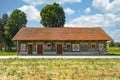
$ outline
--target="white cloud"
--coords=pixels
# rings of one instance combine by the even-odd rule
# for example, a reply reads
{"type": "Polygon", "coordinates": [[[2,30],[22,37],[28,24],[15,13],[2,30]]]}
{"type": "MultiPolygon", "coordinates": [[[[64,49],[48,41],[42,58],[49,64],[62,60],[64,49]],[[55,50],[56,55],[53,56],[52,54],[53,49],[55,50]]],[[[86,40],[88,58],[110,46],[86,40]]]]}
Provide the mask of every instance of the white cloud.
{"type": "Polygon", "coordinates": [[[64,25],[67,26],[71,27],[75,27],[79,26],[77,27],[82,26],[91,26],[89,27],[93,26],[91,27],[96,26],[101,26],[106,27],[120,25],[120,17],[115,16],[117,15],[111,14],[103,14],[105,15],[101,14],[95,14],[95,15],[81,16],[77,18],[76,18],[69,22],[64,25]]]}
{"type": "Polygon", "coordinates": [[[114,0],[110,2],[110,0],[93,0],[92,5],[93,7],[99,10],[101,10],[105,12],[109,12],[114,13],[120,12],[120,0],[114,0]]]}
{"type": "Polygon", "coordinates": [[[7,11],[8,16],[10,16],[12,12],[13,11],[7,11]]]}
{"type": "Polygon", "coordinates": [[[75,11],[69,8],[65,8],[67,9],[64,9],[64,12],[69,15],[75,14],[74,13],[75,11]]]}
{"type": "Polygon", "coordinates": [[[87,8],[86,8],[84,12],[88,14],[91,12],[91,8],[89,7],[87,8]]]}
{"type": "Polygon", "coordinates": [[[120,30],[116,30],[111,34],[113,35],[111,35],[113,39],[117,42],[120,42],[120,30]]]}
{"type": "Polygon", "coordinates": [[[28,4],[35,5],[33,6],[38,5],[47,4],[51,4],[55,2],[60,4],[67,3],[82,2],[80,1],[82,0],[21,0],[27,3],[28,4]]]}
{"type": "Polygon", "coordinates": [[[95,7],[97,9],[99,9],[104,10],[102,9],[106,10],[110,8],[110,5],[109,0],[93,0],[92,4],[94,8],[95,7]]]}
{"type": "Polygon", "coordinates": [[[77,27],[82,26],[100,26],[100,25],[104,19],[102,15],[100,14],[95,14],[97,15],[87,16],[81,16],[72,20],[73,21],[68,22],[65,26],[67,26],[67,25],[72,27],[76,27],[79,26],[77,27]]]}
{"type": "Polygon", "coordinates": [[[26,13],[27,17],[28,20],[31,21],[35,21],[39,22],[40,20],[40,11],[39,11],[33,6],[29,5],[25,5],[19,8],[18,9],[26,13]]]}

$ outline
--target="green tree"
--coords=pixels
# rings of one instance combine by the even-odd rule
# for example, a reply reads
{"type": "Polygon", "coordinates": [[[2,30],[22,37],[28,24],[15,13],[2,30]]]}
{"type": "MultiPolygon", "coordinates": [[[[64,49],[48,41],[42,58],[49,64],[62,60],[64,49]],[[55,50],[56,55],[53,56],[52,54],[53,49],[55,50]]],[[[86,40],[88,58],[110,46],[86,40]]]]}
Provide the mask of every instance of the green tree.
{"type": "Polygon", "coordinates": [[[65,14],[62,7],[58,4],[57,3],[53,3],[55,4],[45,6],[41,11],[40,13],[41,19],[40,23],[45,27],[64,27],[65,21],[65,14]]]}
{"type": "Polygon", "coordinates": [[[20,29],[22,28],[20,27],[25,27],[26,23],[27,23],[26,14],[20,10],[16,9],[17,10],[14,10],[12,14],[10,16],[9,20],[8,20],[6,25],[5,28],[6,44],[8,46],[8,50],[12,50],[11,49],[12,44],[13,44],[11,40],[19,30],[20,29]]]}
{"type": "Polygon", "coordinates": [[[0,35],[1,47],[2,50],[2,47],[4,43],[6,38],[5,37],[4,30],[5,32],[4,28],[8,20],[9,19],[8,14],[4,13],[6,14],[3,14],[1,19],[0,20],[0,35]]]}
{"type": "Polygon", "coordinates": [[[120,47],[120,41],[118,44],[118,47],[120,47]]]}
{"type": "Polygon", "coordinates": [[[120,47],[120,43],[119,42],[115,42],[115,47],[120,47]]]}
{"type": "Polygon", "coordinates": [[[9,18],[8,14],[7,13],[3,14],[2,19],[2,21],[3,24],[4,26],[7,22],[9,18]]]}
{"type": "Polygon", "coordinates": [[[1,30],[2,26],[2,19],[0,17],[0,52],[2,49],[2,28],[1,30]]]}
{"type": "Polygon", "coordinates": [[[2,41],[2,19],[0,17],[0,44],[2,41]]]}
{"type": "Polygon", "coordinates": [[[5,29],[4,28],[9,18],[8,14],[6,12],[4,15],[3,13],[2,20],[2,28],[3,38],[2,36],[4,42],[5,39],[5,37],[4,33],[5,29]]]}
{"type": "Polygon", "coordinates": [[[114,47],[115,46],[115,42],[113,41],[111,41],[109,45],[110,47],[114,47]]]}

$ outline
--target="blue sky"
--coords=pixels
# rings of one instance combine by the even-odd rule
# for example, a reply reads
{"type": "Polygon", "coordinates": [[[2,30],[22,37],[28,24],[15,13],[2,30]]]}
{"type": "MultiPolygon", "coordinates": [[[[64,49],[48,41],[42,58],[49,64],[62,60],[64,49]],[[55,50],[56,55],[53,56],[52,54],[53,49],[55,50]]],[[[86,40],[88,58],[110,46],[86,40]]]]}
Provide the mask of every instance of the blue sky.
{"type": "Polygon", "coordinates": [[[40,14],[41,9],[48,4],[51,4],[55,2],[59,3],[63,8],[66,16],[66,20],[65,27],[102,27],[115,41],[119,41],[120,43],[120,0],[1,0],[0,3],[0,18],[5,13],[11,14],[13,10],[18,9],[26,13],[28,22],[27,21],[27,26],[30,27],[43,27],[40,23],[40,19],[41,19],[39,14],[40,14]]]}

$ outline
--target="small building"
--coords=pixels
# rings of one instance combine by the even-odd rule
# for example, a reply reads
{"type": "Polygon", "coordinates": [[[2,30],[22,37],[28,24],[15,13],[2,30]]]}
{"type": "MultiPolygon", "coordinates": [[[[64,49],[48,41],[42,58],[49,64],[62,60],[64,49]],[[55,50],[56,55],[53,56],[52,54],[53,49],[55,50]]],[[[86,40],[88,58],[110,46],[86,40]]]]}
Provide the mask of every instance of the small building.
{"type": "Polygon", "coordinates": [[[75,27],[53,28],[32,28],[24,27],[20,29],[18,33],[14,36],[12,40],[17,41],[17,46],[19,55],[20,54],[50,54],[48,55],[53,54],[99,54],[99,53],[103,54],[107,54],[107,41],[108,41],[112,40],[110,36],[108,36],[102,28],[98,27],[93,27],[91,28],[87,27],[83,27],[79,28],[75,27]]]}

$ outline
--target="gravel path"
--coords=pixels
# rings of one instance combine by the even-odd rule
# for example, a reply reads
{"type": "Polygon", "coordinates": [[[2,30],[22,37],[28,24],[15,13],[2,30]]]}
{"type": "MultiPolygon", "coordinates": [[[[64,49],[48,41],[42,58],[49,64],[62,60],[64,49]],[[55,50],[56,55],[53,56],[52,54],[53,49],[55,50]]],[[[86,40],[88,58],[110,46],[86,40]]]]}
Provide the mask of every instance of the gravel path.
{"type": "Polygon", "coordinates": [[[65,55],[61,56],[63,55],[57,56],[46,56],[48,55],[43,56],[39,55],[41,56],[0,56],[0,59],[4,59],[15,58],[27,58],[25,59],[30,58],[120,58],[120,56],[112,56],[108,55],[102,56],[104,55],[100,56],[101,55],[97,56],[63,56],[65,55]]]}

